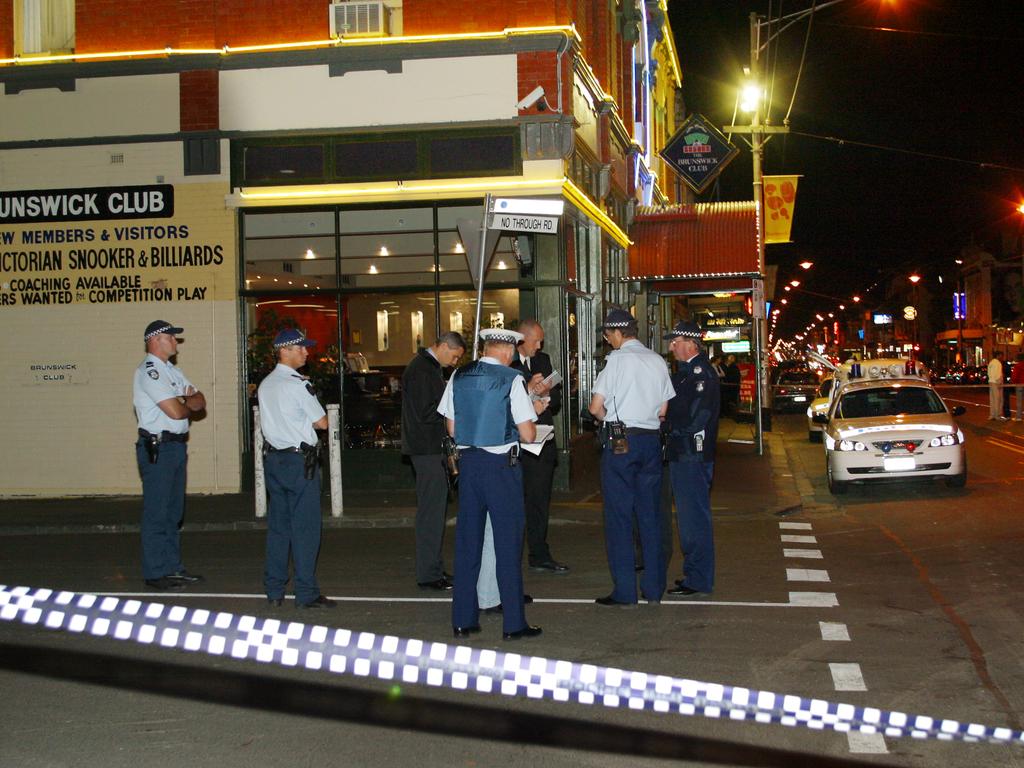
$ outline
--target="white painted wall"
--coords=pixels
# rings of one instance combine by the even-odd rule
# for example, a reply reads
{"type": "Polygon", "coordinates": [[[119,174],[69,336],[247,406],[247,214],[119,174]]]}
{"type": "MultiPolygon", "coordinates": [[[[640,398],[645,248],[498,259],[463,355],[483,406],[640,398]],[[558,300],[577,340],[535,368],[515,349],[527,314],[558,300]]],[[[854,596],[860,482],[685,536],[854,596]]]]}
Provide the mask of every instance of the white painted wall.
{"type": "Polygon", "coordinates": [[[16,141],[101,136],[119,136],[178,132],[180,127],[179,110],[179,78],[177,74],[78,79],[74,92],[62,92],[56,89],[32,90],[12,95],[0,94],[0,141],[16,141]]]}
{"type": "Polygon", "coordinates": [[[390,74],[382,71],[352,72],[340,77],[328,77],[328,66],[290,67],[222,72],[220,79],[221,128],[225,130],[268,130],[311,129],[508,119],[517,117],[517,60],[515,55],[486,56],[405,61],[402,73],[390,74]]]}

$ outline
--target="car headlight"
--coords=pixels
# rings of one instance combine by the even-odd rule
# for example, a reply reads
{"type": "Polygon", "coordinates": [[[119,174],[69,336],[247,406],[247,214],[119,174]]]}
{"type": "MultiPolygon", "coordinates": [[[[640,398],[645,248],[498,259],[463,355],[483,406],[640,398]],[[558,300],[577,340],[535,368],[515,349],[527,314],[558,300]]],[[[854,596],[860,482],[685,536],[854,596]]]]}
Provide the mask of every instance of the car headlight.
{"type": "Polygon", "coordinates": [[[865,444],[859,441],[854,441],[846,439],[839,442],[839,450],[844,451],[864,451],[868,449],[865,444]]]}
{"type": "Polygon", "coordinates": [[[957,436],[951,433],[950,433],[932,439],[929,444],[932,447],[949,446],[957,444],[958,440],[957,436]]]}

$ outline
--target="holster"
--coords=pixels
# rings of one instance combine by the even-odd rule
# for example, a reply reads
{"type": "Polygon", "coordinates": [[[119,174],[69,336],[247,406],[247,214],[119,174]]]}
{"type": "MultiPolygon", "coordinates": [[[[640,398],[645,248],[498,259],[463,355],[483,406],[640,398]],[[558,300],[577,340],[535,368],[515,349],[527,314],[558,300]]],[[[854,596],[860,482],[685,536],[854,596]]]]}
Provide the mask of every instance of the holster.
{"type": "Polygon", "coordinates": [[[304,459],[304,475],[305,479],[310,480],[315,477],[320,458],[320,446],[319,442],[313,445],[308,444],[304,442],[300,444],[304,459]]]}
{"type": "Polygon", "coordinates": [[[159,435],[153,434],[149,434],[144,438],[145,442],[145,446],[150,463],[154,464],[158,463],[160,446],[160,440],[159,435]]]}

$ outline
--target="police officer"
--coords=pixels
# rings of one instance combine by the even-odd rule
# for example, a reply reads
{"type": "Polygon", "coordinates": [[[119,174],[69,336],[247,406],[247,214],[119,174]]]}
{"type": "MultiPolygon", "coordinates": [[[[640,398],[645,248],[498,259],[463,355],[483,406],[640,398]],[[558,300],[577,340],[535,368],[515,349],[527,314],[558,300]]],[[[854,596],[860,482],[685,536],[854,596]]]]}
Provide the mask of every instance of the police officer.
{"type": "Polygon", "coordinates": [[[671,380],[677,397],[669,401],[665,430],[667,434],[670,478],[676,509],[679,540],[684,559],[683,576],[667,594],[686,597],[712,592],[714,580],[715,558],[710,501],[710,490],[713,474],[720,402],[720,380],[701,347],[702,332],[698,324],[688,321],[680,321],[664,338],[671,341],[669,349],[677,363],[677,369],[671,380]]]}
{"type": "Polygon", "coordinates": [[[190,584],[202,581],[204,577],[187,572],[181,559],[179,529],[183,517],[187,458],[187,442],[191,415],[205,410],[205,398],[170,359],[177,354],[178,341],[176,336],[184,330],[160,319],[146,326],[144,337],[147,355],[133,375],[133,402],[138,422],[137,460],[143,487],[143,510],[141,530],[143,576],[147,586],[161,590],[179,590],[190,584]]]}
{"type": "Polygon", "coordinates": [[[497,579],[503,611],[503,638],[508,641],[542,634],[541,628],[527,624],[525,617],[521,565],[525,521],[522,470],[519,460],[519,441],[533,442],[537,417],[521,375],[509,367],[523,334],[503,329],[484,329],[479,332],[484,345],[482,358],[458,370],[449,380],[437,411],[446,417],[447,429],[459,447],[459,508],[456,530],[452,624],[455,638],[463,638],[480,631],[477,591],[486,518],[489,514],[494,534],[497,579]]]}
{"type": "Polygon", "coordinates": [[[315,574],[321,534],[320,482],[317,429],[327,429],[327,416],[307,378],[297,372],[307,361],[309,347],[316,344],[297,329],[284,329],[276,335],[273,344],[278,363],[258,387],[261,427],[265,442],[264,465],[269,501],[264,584],[268,602],[275,607],[282,605],[288,574],[289,549],[294,566],[296,608],[304,609],[334,608],[337,604],[321,593],[315,574]]]}
{"type": "Polygon", "coordinates": [[[612,593],[595,601],[604,606],[630,605],[638,602],[632,525],[636,519],[645,566],[641,580],[641,592],[648,602],[659,602],[665,587],[665,564],[661,546],[662,536],[660,506],[662,467],[659,431],[670,399],[675,395],[665,360],[636,340],[637,324],[630,312],[613,307],[601,327],[605,339],[613,348],[595,384],[589,412],[603,422],[602,433],[601,479],[604,502],[606,549],[614,587],[612,593]]]}

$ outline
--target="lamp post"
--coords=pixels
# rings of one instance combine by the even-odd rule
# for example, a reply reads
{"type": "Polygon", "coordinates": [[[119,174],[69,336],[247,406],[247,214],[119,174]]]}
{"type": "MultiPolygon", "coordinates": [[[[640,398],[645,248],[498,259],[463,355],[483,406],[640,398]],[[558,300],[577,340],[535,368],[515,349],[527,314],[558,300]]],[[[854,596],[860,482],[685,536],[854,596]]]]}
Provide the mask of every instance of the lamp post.
{"type": "Polygon", "coordinates": [[[908,278],[913,285],[913,306],[914,310],[913,317],[913,336],[912,341],[911,358],[916,360],[919,345],[918,330],[918,318],[920,313],[920,309],[918,299],[918,284],[922,278],[919,274],[913,273],[908,278]]]}

